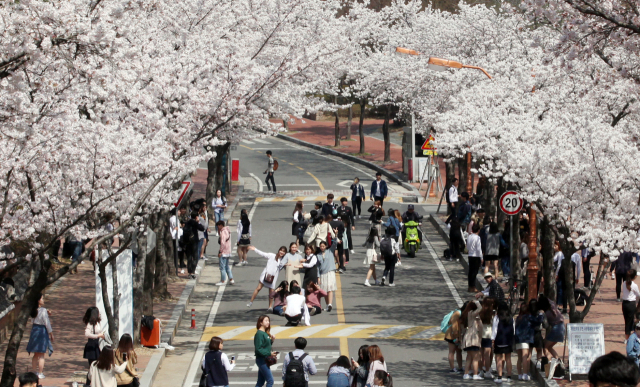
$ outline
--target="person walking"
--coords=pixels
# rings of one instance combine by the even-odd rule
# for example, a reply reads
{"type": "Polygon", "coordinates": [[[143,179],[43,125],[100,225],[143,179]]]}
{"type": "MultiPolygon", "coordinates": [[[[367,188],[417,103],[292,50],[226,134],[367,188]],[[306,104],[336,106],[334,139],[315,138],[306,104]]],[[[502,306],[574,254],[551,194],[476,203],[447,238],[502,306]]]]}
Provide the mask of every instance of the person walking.
{"type": "Polygon", "coordinates": [[[628,340],[630,335],[634,331],[635,315],[637,308],[638,300],[640,300],[640,292],[637,285],[634,281],[637,276],[637,271],[634,269],[629,269],[625,275],[626,279],[622,291],[622,309],[625,325],[625,339],[628,340]]]}
{"type": "Polygon", "coordinates": [[[276,185],[274,179],[274,173],[277,168],[277,162],[273,159],[271,150],[266,150],[266,154],[268,158],[267,168],[264,173],[267,175],[265,182],[268,188],[268,192],[271,192],[271,183],[273,186],[273,194],[277,192],[276,185]]]}
{"type": "Polygon", "coordinates": [[[303,212],[304,205],[302,201],[297,201],[292,215],[293,219],[292,226],[292,234],[296,239],[296,243],[300,243],[305,230],[306,226],[304,219],[304,210],[303,212]]]}
{"type": "Polygon", "coordinates": [[[387,182],[381,179],[382,174],[378,171],[376,174],[376,180],[372,182],[370,193],[370,199],[373,201],[379,201],[382,208],[384,201],[387,197],[388,193],[387,182]]]}
{"type": "Polygon", "coordinates": [[[492,263],[494,266],[494,270],[496,274],[496,278],[498,277],[499,269],[499,255],[501,246],[507,247],[506,243],[500,234],[498,226],[496,222],[492,222],[489,226],[489,231],[486,238],[486,243],[485,254],[483,257],[485,263],[484,272],[485,274],[490,272],[492,263]]]}
{"type": "Polygon", "coordinates": [[[381,228],[382,222],[381,220],[385,213],[382,207],[382,202],[377,199],[371,207],[367,210],[371,213],[369,220],[372,226],[376,228],[378,232],[378,235],[382,235],[382,231],[381,228]]]}
{"type": "Polygon", "coordinates": [[[617,301],[620,302],[621,300],[622,282],[626,281],[627,274],[631,268],[633,261],[633,253],[626,251],[620,255],[616,261],[615,276],[616,274],[616,289],[617,301]]]}
{"type": "Polygon", "coordinates": [[[216,283],[216,286],[222,286],[226,284],[226,278],[228,274],[230,286],[235,284],[235,283],[229,262],[231,255],[231,244],[230,240],[231,236],[229,227],[225,226],[224,220],[219,220],[216,224],[220,241],[220,249],[218,254],[219,260],[219,267],[221,274],[221,278],[220,282],[216,283]]]}
{"type": "Polygon", "coordinates": [[[472,229],[472,234],[470,234],[467,241],[468,257],[469,262],[468,269],[468,292],[477,292],[475,284],[476,280],[476,276],[480,267],[482,263],[483,256],[481,246],[481,241],[478,233],[480,229],[479,225],[475,224],[472,229]]]}
{"type": "Polygon", "coordinates": [[[558,354],[553,347],[558,343],[564,342],[565,325],[564,327],[564,318],[558,309],[556,304],[543,295],[540,295],[538,301],[538,306],[545,314],[548,323],[548,327],[546,330],[546,335],[544,341],[544,349],[554,358],[558,358],[558,354]]]}
{"type": "Polygon", "coordinates": [[[191,214],[191,218],[185,225],[183,232],[183,239],[187,254],[187,267],[189,278],[193,279],[196,278],[195,271],[197,264],[199,251],[198,250],[199,245],[198,232],[204,232],[205,228],[199,221],[198,213],[194,211],[191,214]]]}
{"type": "Polygon", "coordinates": [[[270,318],[266,315],[262,315],[258,318],[256,327],[257,331],[254,337],[255,358],[255,362],[258,367],[258,377],[256,387],[262,387],[266,384],[267,387],[272,387],[274,383],[273,375],[267,363],[266,358],[273,355],[274,357],[278,353],[272,351],[272,345],[276,337],[270,334],[270,318]]]}
{"type": "Polygon", "coordinates": [[[386,222],[382,225],[387,228],[392,227],[396,230],[394,235],[392,235],[392,236],[396,242],[399,240],[400,232],[402,230],[401,221],[401,217],[399,220],[396,216],[396,210],[390,208],[387,213],[388,213],[388,217],[386,222]]]}
{"type": "Polygon", "coordinates": [[[257,286],[253,293],[250,301],[247,305],[247,307],[251,307],[256,297],[263,287],[267,287],[269,289],[275,289],[275,285],[277,282],[279,272],[282,268],[280,260],[281,261],[287,251],[285,246],[281,246],[276,254],[262,252],[251,245],[248,249],[254,251],[260,256],[267,259],[267,264],[265,268],[262,272],[257,286]]]}
{"type": "Polygon", "coordinates": [[[336,266],[334,257],[326,248],[326,243],[320,243],[320,253],[316,255],[319,262],[319,284],[321,289],[327,293],[325,300],[327,306],[326,308],[327,312],[331,312],[334,292],[337,290],[336,279],[336,266]]]}
{"type": "MultiPolygon", "coordinates": [[[[85,325],[85,336],[87,339],[84,349],[83,358],[87,359],[89,369],[93,361],[98,360],[100,353],[99,339],[104,339],[105,337],[100,324],[101,320],[99,309],[94,306],[87,309],[83,318],[83,322],[85,325]]],[[[91,385],[87,375],[86,385],[91,385]]]]}
{"type": "Polygon", "coordinates": [[[395,226],[389,226],[385,231],[385,236],[380,243],[380,249],[381,255],[384,260],[385,266],[380,286],[384,286],[388,275],[389,281],[388,286],[395,287],[394,279],[395,267],[400,255],[400,249],[399,244],[393,237],[396,233],[395,226]]]}
{"type": "Polygon", "coordinates": [[[222,190],[218,189],[214,198],[212,202],[212,206],[214,209],[215,222],[216,224],[220,221],[224,221],[224,212],[227,207],[227,202],[226,198],[222,194],[222,190]]]}
{"type": "Polygon", "coordinates": [[[182,257],[179,251],[180,249],[180,245],[179,241],[181,228],[179,226],[179,221],[175,207],[170,211],[171,215],[169,222],[170,230],[173,246],[174,264],[176,271],[176,275],[178,275],[179,270],[184,266],[182,261],[179,265],[179,258],[183,258],[182,257]]]}
{"type": "Polygon", "coordinates": [[[120,338],[118,346],[114,353],[115,366],[120,366],[126,362],[126,367],[124,372],[116,374],[117,386],[135,387],[139,386],[139,377],[135,367],[137,363],[137,356],[135,352],[131,335],[125,333],[120,338]]]}
{"type": "Polygon", "coordinates": [[[339,217],[337,209],[333,209],[334,214],[326,217],[331,228],[336,236],[335,240],[332,240],[331,249],[330,249],[335,259],[334,260],[339,263],[340,267],[344,266],[344,261],[345,253],[348,257],[349,251],[345,249],[345,245],[348,245],[348,240],[347,242],[346,235],[345,224],[339,217]]]}
{"type": "Polygon", "coordinates": [[[503,364],[506,360],[506,382],[511,384],[512,364],[511,358],[512,348],[512,344],[514,340],[514,322],[511,316],[508,304],[505,302],[500,302],[497,309],[497,313],[493,321],[492,338],[495,344],[496,367],[498,375],[494,382],[500,385],[503,381],[503,364]]]}
{"type": "Polygon", "coordinates": [[[458,190],[459,180],[456,178],[454,178],[450,187],[448,191],[447,201],[449,208],[449,216],[445,222],[445,223],[449,224],[453,218],[457,218],[458,208],[458,190]]]}
{"type": "Polygon", "coordinates": [[[198,249],[199,259],[208,260],[205,253],[208,242],[208,229],[209,225],[208,218],[208,214],[206,210],[206,206],[203,202],[198,209],[199,217],[198,222],[203,226],[204,230],[198,232],[198,236],[199,240],[198,249]]]}
{"type": "MultiPolygon", "coordinates": [[[[346,256],[350,249],[351,254],[355,253],[353,249],[352,235],[351,232],[355,230],[355,216],[352,208],[347,205],[348,201],[346,197],[342,197],[340,200],[341,205],[338,209],[338,215],[341,220],[345,223],[345,229],[349,248],[346,250],[345,254],[346,256]]],[[[347,259],[348,262],[348,256],[347,259]]]]}
{"type": "Polygon", "coordinates": [[[33,353],[32,364],[32,370],[37,372],[39,379],[45,379],[44,373],[45,353],[49,352],[50,357],[53,351],[52,346],[54,339],[53,332],[49,318],[50,313],[45,307],[44,296],[41,292],[37,298],[36,303],[32,309],[30,315],[33,319],[33,323],[28,344],[26,349],[29,354],[33,353]]]}
{"type": "Polygon", "coordinates": [[[322,205],[321,213],[325,218],[329,215],[333,215],[334,210],[338,209],[338,205],[334,203],[334,194],[330,193],[327,196],[327,202],[322,205]]]}
{"type": "Polygon", "coordinates": [[[115,360],[114,352],[111,346],[105,346],[101,351],[99,359],[92,363],[88,376],[93,387],[117,387],[117,381],[116,374],[122,374],[127,368],[129,362],[125,360],[121,365],[116,365],[115,360]]]}
{"type": "Polygon", "coordinates": [[[367,348],[369,359],[369,367],[367,379],[367,384],[373,384],[374,375],[377,371],[381,370],[387,372],[387,366],[380,348],[376,345],[372,345],[367,348]]]}
{"type": "Polygon", "coordinates": [[[473,301],[468,304],[461,316],[463,326],[466,330],[463,336],[462,345],[463,350],[467,353],[465,368],[463,379],[467,380],[471,379],[476,380],[480,380],[484,379],[478,374],[478,367],[481,343],[482,323],[479,317],[482,307],[478,301],[473,301]],[[470,374],[473,370],[473,375],[470,374]]]}
{"type": "Polygon", "coordinates": [[[626,352],[629,359],[633,360],[636,366],[640,367],[640,321],[635,325],[634,330],[630,335],[626,343],[626,352]]]}
{"type": "Polygon", "coordinates": [[[203,372],[206,376],[206,386],[209,387],[222,386],[229,387],[229,382],[228,373],[234,369],[235,365],[235,360],[229,361],[228,356],[222,352],[224,346],[222,338],[216,336],[211,338],[208,347],[209,351],[205,355],[202,361],[202,366],[203,372]]]}
{"type": "Polygon", "coordinates": [[[286,387],[308,387],[309,381],[309,376],[317,374],[317,369],[312,357],[310,356],[304,351],[307,345],[307,340],[302,337],[298,337],[294,341],[295,350],[286,354],[284,358],[282,370],[282,379],[286,387]]]}
{"type": "Polygon", "coordinates": [[[465,246],[465,242],[462,235],[461,226],[459,222],[456,217],[451,219],[449,234],[450,238],[450,253],[452,259],[458,259],[462,257],[461,253],[465,246]]]}
{"type": "Polygon", "coordinates": [[[366,257],[363,263],[369,266],[364,286],[370,287],[369,279],[370,279],[372,275],[376,285],[378,285],[375,266],[378,259],[378,253],[380,246],[380,241],[379,236],[378,229],[374,227],[369,229],[369,233],[365,242],[362,246],[366,248],[366,257]]]}
{"type": "Polygon", "coordinates": [[[358,357],[357,361],[351,360],[351,374],[353,378],[355,387],[366,387],[367,380],[368,376],[369,364],[368,345],[362,345],[358,351],[358,357]]]}
{"type": "Polygon", "coordinates": [[[329,367],[327,374],[327,387],[349,387],[351,386],[349,382],[351,364],[349,358],[346,356],[342,355],[333,363],[329,367]]]}
{"type": "Polygon", "coordinates": [[[239,261],[235,266],[244,266],[248,264],[247,257],[248,249],[251,243],[252,234],[252,230],[251,223],[248,216],[246,209],[241,209],[240,220],[237,225],[237,249],[239,261]]]}
{"type": "Polygon", "coordinates": [[[288,253],[283,257],[280,264],[285,267],[286,277],[286,281],[290,283],[294,281],[298,283],[302,283],[302,276],[299,268],[298,267],[302,258],[298,250],[298,244],[295,242],[290,243],[290,244],[288,253]]]}
{"type": "Polygon", "coordinates": [[[361,217],[361,211],[362,213],[361,206],[362,202],[366,200],[364,188],[360,183],[359,177],[354,177],[354,183],[350,187],[352,193],[351,200],[354,213],[354,218],[356,214],[359,220],[361,217]]]}

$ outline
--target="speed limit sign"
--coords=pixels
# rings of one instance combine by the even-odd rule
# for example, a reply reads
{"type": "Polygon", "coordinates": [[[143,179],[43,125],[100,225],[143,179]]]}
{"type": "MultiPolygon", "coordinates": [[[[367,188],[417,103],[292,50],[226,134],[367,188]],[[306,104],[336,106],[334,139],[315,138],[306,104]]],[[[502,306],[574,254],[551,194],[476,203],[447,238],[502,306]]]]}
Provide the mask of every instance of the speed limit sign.
{"type": "Polygon", "coordinates": [[[500,207],[503,212],[508,215],[515,215],[519,213],[522,209],[523,205],[523,200],[519,196],[517,192],[513,191],[507,191],[501,196],[500,201],[500,207]]]}

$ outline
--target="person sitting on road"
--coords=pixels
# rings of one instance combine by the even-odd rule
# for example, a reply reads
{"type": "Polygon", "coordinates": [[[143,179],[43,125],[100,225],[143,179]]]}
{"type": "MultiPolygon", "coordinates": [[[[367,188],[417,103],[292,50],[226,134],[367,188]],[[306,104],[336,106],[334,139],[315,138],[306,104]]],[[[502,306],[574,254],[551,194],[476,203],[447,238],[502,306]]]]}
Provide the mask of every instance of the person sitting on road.
{"type": "Polygon", "coordinates": [[[285,355],[282,370],[282,379],[287,387],[291,386],[294,387],[301,385],[308,385],[310,375],[314,375],[317,373],[317,369],[313,360],[312,357],[305,353],[304,350],[307,345],[307,340],[302,337],[297,337],[294,342],[295,350],[285,355]],[[297,379],[299,369],[293,369],[299,367],[301,365],[304,373],[304,384],[301,384],[302,381],[297,379]],[[293,359],[297,360],[294,363],[293,359]]]}
{"type": "MultiPolygon", "coordinates": [[[[406,238],[406,222],[413,221],[417,223],[421,222],[422,216],[416,212],[413,204],[408,204],[408,210],[402,215],[402,219],[403,223],[401,234],[402,234],[402,244],[406,238]]],[[[421,229],[418,227],[418,235],[421,245],[423,242],[423,237],[421,229]]]]}
{"type": "Polygon", "coordinates": [[[306,297],[307,301],[306,304],[309,309],[309,312],[311,316],[322,313],[321,303],[321,299],[327,297],[328,293],[322,290],[315,282],[311,281],[306,284],[306,297]]]}
{"type": "Polygon", "coordinates": [[[484,277],[487,282],[487,286],[483,291],[476,293],[476,298],[484,297],[488,297],[495,298],[498,302],[506,300],[503,289],[493,277],[492,273],[489,272],[484,275],[484,277]]]}

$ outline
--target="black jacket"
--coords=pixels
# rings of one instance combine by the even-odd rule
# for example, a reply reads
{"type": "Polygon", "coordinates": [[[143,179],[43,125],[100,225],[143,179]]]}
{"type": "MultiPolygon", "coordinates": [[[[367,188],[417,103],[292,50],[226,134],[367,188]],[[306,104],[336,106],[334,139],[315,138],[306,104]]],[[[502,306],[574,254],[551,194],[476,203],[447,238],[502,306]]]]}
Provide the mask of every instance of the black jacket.
{"type": "Polygon", "coordinates": [[[344,210],[342,206],[338,207],[338,213],[339,215],[342,220],[346,220],[349,225],[351,225],[355,224],[355,220],[352,208],[348,206],[344,206],[344,210]]]}
{"type": "Polygon", "coordinates": [[[330,227],[335,230],[337,229],[336,238],[336,239],[341,240],[343,239],[343,235],[345,230],[343,222],[340,220],[335,220],[330,222],[330,227]]]}
{"type": "Polygon", "coordinates": [[[376,209],[375,205],[372,205],[368,210],[371,214],[369,220],[376,224],[381,223],[381,219],[383,215],[383,211],[381,207],[376,209]]]}
{"type": "Polygon", "coordinates": [[[185,230],[183,230],[183,235],[187,228],[191,228],[191,230],[195,236],[195,242],[197,245],[198,239],[198,231],[202,231],[203,232],[205,231],[205,227],[194,219],[189,219],[185,225],[185,230]]]}
{"type": "Polygon", "coordinates": [[[331,215],[333,215],[333,210],[338,207],[337,206],[335,203],[330,204],[328,203],[324,203],[321,210],[321,214],[324,216],[331,215]]]}

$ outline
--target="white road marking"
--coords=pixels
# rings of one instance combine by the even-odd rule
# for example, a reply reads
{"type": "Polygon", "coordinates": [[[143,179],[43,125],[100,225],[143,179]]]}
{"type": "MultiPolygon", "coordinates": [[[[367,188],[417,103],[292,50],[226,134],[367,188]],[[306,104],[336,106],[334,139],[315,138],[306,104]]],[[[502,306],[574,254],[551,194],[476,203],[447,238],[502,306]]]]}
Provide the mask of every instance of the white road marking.
{"type": "Polygon", "coordinates": [[[363,324],[361,325],[357,325],[346,328],[328,335],[328,337],[347,337],[360,331],[371,327],[376,325],[367,324],[363,324]]]}
{"type": "Polygon", "coordinates": [[[257,138],[253,138],[252,141],[263,144],[271,145],[272,143],[269,142],[262,139],[257,138]]]}
{"type": "Polygon", "coordinates": [[[372,335],[369,337],[376,338],[384,338],[389,337],[402,331],[406,329],[413,328],[413,326],[400,325],[402,326],[398,326],[386,329],[372,335]]]}
{"type": "Polygon", "coordinates": [[[263,185],[262,180],[257,177],[257,176],[252,173],[250,173],[250,176],[254,178],[257,181],[258,185],[258,192],[262,192],[263,190],[263,185]]]}
{"type": "Polygon", "coordinates": [[[411,337],[411,339],[429,339],[438,334],[441,333],[440,327],[434,327],[421,332],[411,337]]]}
{"type": "Polygon", "coordinates": [[[317,325],[303,330],[289,337],[308,337],[321,331],[330,327],[334,326],[336,325],[317,325]]]}
{"type": "Polygon", "coordinates": [[[242,140],[241,141],[246,144],[252,145],[255,143],[249,140],[244,139],[242,140]]]}
{"type": "Polygon", "coordinates": [[[219,336],[220,338],[224,340],[228,340],[247,331],[255,329],[255,327],[253,326],[242,326],[244,327],[239,327],[231,330],[220,335],[219,336]]]}
{"type": "Polygon", "coordinates": [[[290,326],[279,326],[271,329],[271,334],[277,337],[276,335],[291,328],[290,326]]]}

